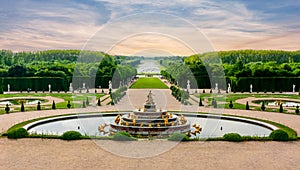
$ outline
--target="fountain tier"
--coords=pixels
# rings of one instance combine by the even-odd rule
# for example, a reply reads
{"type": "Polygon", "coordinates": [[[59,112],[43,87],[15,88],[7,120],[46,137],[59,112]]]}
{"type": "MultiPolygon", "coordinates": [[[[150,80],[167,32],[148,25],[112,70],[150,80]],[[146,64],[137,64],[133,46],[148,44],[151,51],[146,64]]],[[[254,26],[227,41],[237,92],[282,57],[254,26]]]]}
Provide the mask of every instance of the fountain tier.
{"type": "Polygon", "coordinates": [[[185,133],[190,131],[190,124],[183,115],[179,116],[169,113],[165,110],[160,109],[156,109],[156,105],[153,99],[151,90],[148,95],[143,109],[140,108],[135,110],[131,113],[126,114],[121,116],[119,113],[114,122],[110,124],[111,131],[116,132],[121,131],[125,131],[133,135],[163,135],[175,133],[185,133]]]}

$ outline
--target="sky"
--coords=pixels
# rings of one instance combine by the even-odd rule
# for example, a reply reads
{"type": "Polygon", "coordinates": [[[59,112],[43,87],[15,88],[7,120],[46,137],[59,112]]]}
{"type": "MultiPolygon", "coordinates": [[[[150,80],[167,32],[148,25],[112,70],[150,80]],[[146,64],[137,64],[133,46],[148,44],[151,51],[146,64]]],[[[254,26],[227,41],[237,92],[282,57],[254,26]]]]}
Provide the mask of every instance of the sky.
{"type": "Polygon", "coordinates": [[[133,55],[137,54],[152,55],[158,55],[157,53],[172,55],[188,55],[210,51],[249,49],[267,49],[295,51],[300,49],[300,0],[270,0],[266,1],[256,0],[166,0],[162,1],[154,0],[66,0],[0,0],[0,49],[6,49],[14,51],[34,51],[52,49],[90,49],[120,55],[133,55]]]}

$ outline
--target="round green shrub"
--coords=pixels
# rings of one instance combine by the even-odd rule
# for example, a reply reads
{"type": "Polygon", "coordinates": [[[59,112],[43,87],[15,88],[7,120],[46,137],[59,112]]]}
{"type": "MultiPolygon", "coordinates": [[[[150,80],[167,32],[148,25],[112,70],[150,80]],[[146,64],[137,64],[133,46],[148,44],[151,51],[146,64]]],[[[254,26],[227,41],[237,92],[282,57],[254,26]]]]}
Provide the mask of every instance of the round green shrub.
{"type": "Polygon", "coordinates": [[[233,105],[232,100],[230,100],[229,107],[231,110],[233,107],[233,105]]]}
{"type": "Polygon", "coordinates": [[[188,141],[189,139],[189,137],[184,134],[180,133],[175,133],[170,136],[168,138],[169,141],[188,141]]]}
{"type": "Polygon", "coordinates": [[[272,133],[268,136],[275,141],[288,141],[289,139],[289,138],[288,134],[284,131],[280,129],[276,130],[275,130],[272,132],[270,132],[272,133]]]}
{"type": "Polygon", "coordinates": [[[29,135],[28,134],[27,130],[23,128],[18,128],[20,129],[16,129],[9,131],[8,130],[7,136],[8,138],[13,139],[21,138],[25,138],[29,135]]]}
{"type": "Polygon", "coordinates": [[[237,133],[229,133],[227,134],[226,134],[223,136],[224,140],[228,141],[239,142],[243,141],[243,138],[237,133]]]}
{"type": "Polygon", "coordinates": [[[135,140],[129,133],[125,132],[118,132],[114,134],[112,140],[119,141],[130,141],[135,140]]]}
{"type": "Polygon", "coordinates": [[[62,139],[65,140],[75,140],[83,138],[82,137],[81,133],[77,131],[66,131],[68,132],[64,132],[62,136],[62,139]]]}

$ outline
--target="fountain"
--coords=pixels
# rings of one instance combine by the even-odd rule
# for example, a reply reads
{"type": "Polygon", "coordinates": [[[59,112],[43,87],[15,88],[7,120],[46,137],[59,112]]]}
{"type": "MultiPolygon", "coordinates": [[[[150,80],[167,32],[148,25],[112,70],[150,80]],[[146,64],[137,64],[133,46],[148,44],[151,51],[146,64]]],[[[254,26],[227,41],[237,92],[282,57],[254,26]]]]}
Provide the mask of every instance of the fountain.
{"type": "Polygon", "coordinates": [[[187,120],[183,115],[179,116],[169,113],[165,110],[160,109],[156,109],[156,105],[153,99],[151,90],[148,95],[143,109],[139,108],[130,113],[123,115],[118,114],[114,122],[110,124],[111,130],[112,132],[125,131],[133,135],[140,135],[144,136],[149,135],[166,135],[176,133],[190,133],[190,124],[187,120]]]}

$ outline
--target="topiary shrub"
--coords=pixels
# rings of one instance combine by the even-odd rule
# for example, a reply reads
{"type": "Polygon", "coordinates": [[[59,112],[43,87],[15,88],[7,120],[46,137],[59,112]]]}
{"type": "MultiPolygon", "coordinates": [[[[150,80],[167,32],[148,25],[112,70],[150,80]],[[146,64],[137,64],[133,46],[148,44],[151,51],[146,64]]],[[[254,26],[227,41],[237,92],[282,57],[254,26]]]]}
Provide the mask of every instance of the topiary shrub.
{"type": "Polygon", "coordinates": [[[80,132],[76,131],[66,131],[68,132],[64,132],[62,136],[62,139],[65,140],[77,140],[82,138],[82,136],[80,132]]]}
{"type": "Polygon", "coordinates": [[[71,108],[71,104],[69,100],[68,102],[67,107],[69,110],[71,108]]]}
{"type": "Polygon", "coordinates": [[[56,108],[55,102],[53,101],[52,105],[52,109],[55,110],[56,108]]]}
{"type": "Polygon", "coordinates": [[[203,106],[203,105],[201,97],[200,96],[199,106],[203,106]]]}
{"type": "Polygon", "coordinates": [[[170,136],[168,138],[169,141],[189,141],[190,140],[189,137],[184,134],[180,133],[175,133],[170,136]]]}
{"type": "Polygon", "coordinates": [[[280,129],[279,129],[272,131],[270,135],[268,136],[275,141],[288,141],[289,139],[289,138],[288,134],[284,131],[280,129]]]}
{"type": "Polygon", "coordinates": [[[246,110],[249,110],[250,109],[248,101],[246,103],[246,110]]]}
{"type": "Polygon", "coordinates": [[[21,112],[24,112],[25,111],[24,102],[22,100],[21,105],[21,112]]]}
{"type": "Polygon", "coordinates": [[[227,133],[229,134],[225,134],[223,137],[225,141],[239,142],[243,141],[243,138],[237,133],[227,133]]]}
{"type": "Polygon", "coordinates": [[[282,113],[283,113],[283,107],[281,103],[280,105],[279,112],[282,113]]]}
{"type": "Polygon", "coordinates": [[[232,100],[230,100],[229,107],[231,110],[233,107],[233,105],[232,100]]]}
{"type": "Polygon", "coordinates": [[[10,110],[10,108],[8,104],[7,104],[6,103],[5,112],[8,114],[10,110]]]}
{"type": "Polygon", "coordinates": [[[99,106],[101,106],[101,101],[99,97],[97,104],[99,106]]]}
{"type": "Polygon", "coordinates": [[[82,106],[82,108],[86,108],[86,103],[87,102],[83,101],[82,106]]]}
{"type": "Polygon", "coordinates": [[[296,108],[295,113],[298,114],[299,114],[299,106],[296,106],[296,108]]]}
{"type": "Polygon", "coordinates": [[[39,100],[37,107],[37,110],[41,110],[41,105],[39,104],[41,104],[39,100]]]}
{"type": "Polygon", "coordinates": [[[86,101],[86,105],[89,106],[89,100],[87,96],[86,101]]]}
{"type": "Polygon", "coordinates": [[[264,102],[262,102],[261,109],[263,111],[265,111],[266,107],[265,108],[264,102]]]}
{"type": "Polygon", "coordinates": [[[131,136],[128,132],[118,132],[113,135],[112,140],[119,141],[130,141],[137,140],[131,136]]]}
{"type": "Polygon", "coordinates": [[[13,139],[21,138],[25,138],[29,135],[28,134],[27,130],[23,128],[18,128],[20,129],[16,129],[9,131],[8,130],[7,136],[8,138],[13,139]]]}

